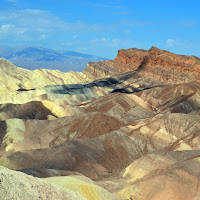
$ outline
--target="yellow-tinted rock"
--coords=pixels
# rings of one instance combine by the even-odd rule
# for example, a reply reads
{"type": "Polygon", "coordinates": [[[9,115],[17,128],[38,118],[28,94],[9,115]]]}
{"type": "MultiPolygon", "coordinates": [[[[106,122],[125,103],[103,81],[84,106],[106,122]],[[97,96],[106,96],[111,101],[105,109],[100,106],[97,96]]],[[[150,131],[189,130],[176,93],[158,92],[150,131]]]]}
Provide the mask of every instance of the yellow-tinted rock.
{"type": "Polygon", "coordinates": [[[0,199],[5,200],[5,199],[10,200],[18,199],[23,200],[33,200],[44,199],[53,200],[57,199],[62,200],[86,200],[84,197],[75,192],[68,190],[69,189],[59,187],[54,184],[47,183],[41,179],[30,176],[25,174],[21,172],[14,171],[1,166],[0,167],[0,178],[1,182],[0,193],[1,194],[0,199]]]}
{"type": "Polygon", "coordinates": [[[117,200],[117,198],[116,196],[109,193],[109,192],[102,188],[87,180],[88,181],[81,180],[80,178],[69,176],[65,177],[61,176],[63,177],[53,177],[42,179],[46,182],[49,183],[53,183],[61,187],[69,189],[69,190],[77,193],[82,196],[88,200],[117,200]]]}
{"type": "Polygon", "coordinates": [[[3,148],[4,146],[6,151],[11,151],[13,147],[13,145],[19,142],[24,140],[24,133],[25,129],[24,125],[23,120],[17,119],[10,119],[6,121],[7,128],[5,137],[3,139],[1,147],[3,148]]]}
{"type": "Polygon", "coordinates": [[[24,89],[28,89],[26,90],[45,87],[47,85],[54,85],[73,84],[79,84],[86,83],[86,77],[83,73],[79,72],[70,72],[64,73],[57,70],[38,69],[33,71],[17,67],[7,60],[1,57],[0,62],[0,82],[1,84],[0,93],[5,93],[13,90],[24,89]]]}

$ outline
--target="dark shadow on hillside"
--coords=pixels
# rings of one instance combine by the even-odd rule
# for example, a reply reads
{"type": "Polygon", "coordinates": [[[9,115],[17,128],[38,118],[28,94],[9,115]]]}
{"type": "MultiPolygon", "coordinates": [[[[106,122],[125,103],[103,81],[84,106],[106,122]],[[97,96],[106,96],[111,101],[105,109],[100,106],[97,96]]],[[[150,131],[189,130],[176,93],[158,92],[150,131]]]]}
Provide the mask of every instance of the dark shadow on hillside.
{"type": "MultiPolygon", "coordinates": [[[[123,93],[130,94],[157,87],[165,86],[163,85],[159,85],[142,88],[137,88],[133,86],[129,85],[125,85],[124,82],[131,78],[138,78],[137,72],[138,70],[135,71],[127,72],[128,73],[121,74],[117,76],[101,79],[99,79],[87,84],[75,84],[55,85],[48,85],[43,88],[44,89],[49,93],[60,94],[78,95],[83,94],[87,95],[87,93],[90,93],[92,88],[97,87],[103,87],[108,88],[112,90],[111,93],[123,93]]],[[[34,89],[25,89],[21,89],[16,90],[22,92],[33,90],[36,90],[34,89]]]]}
{"type": "MultiPolygon", "coordinates": [[[[2,146],[2,142],[4,137],[6,134],[7,126],[6,121],[0,121],[0,146],[1,146],[0,150],[4,148],[4,146],[2,146]]],[[[1,158],[1,154],[0,156],[1,158]]]]}
{"type": "Polygon", "coordinates": [[[44,87],[48,92],[58,94],[67,94],[74,95],[83,94],[87,94],[88,90],[94,87],[105,87],[113,89],[115,89],[115,86],[122,83],[135,75],[135,72],[127,72],[129,73],[122,74],[118,76],[106,78],[104,79],[99,79],[87,84],[75,84],[57,85],[49,85],[44,87]]]}
{"type": "Polygon", "coordinates": [[[165,85],[156,85],[154,86],[141,88],[137,88],[129,86],[127,87],[118,89],[114,89],[111,93],[122,93],[131,94],[146,90],[158,87],[162,87],[165,85]]]}
{"type": "Polygon", "coordinates": [[[22,92],[25,91],[35,90],[37,89],[25,89],[21,88],[16,91],[22,92]]]}

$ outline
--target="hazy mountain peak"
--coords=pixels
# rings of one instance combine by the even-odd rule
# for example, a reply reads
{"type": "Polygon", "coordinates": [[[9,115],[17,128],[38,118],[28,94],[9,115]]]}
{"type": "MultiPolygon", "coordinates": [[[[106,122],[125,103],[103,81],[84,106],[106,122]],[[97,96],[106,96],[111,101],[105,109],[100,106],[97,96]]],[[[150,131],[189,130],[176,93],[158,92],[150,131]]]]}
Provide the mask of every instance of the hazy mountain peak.
{"type": "Polygon", "coordinates": [[[46,48],[31,46],[20,46],[22,47],[16,46],[0,46],[0,57],[4,57],[6,59],[10,61],[14,64],[19,67],[32,70],[40,68],[51,69],[57,69],[61,71],[66,72],[71,70],[76,71],[81,71],[86,67],[87,63],[91,61],[96,62],[100,60],[105,60],[107,59],[101,57],[67,50],[55,50],[46,48]]]}

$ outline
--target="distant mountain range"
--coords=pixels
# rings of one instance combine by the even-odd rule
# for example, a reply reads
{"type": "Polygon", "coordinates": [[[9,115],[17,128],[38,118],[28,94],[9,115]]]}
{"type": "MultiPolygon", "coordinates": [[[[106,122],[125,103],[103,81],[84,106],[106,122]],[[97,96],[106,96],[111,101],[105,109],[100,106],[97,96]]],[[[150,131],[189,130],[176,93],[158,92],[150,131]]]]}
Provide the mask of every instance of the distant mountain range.
{"type": "Polygon", "coordinates": [[[31,70],[37,69],[40,68],[53,69],[57,69],[63,72],[66,72],[71,70],[76,71],[82,71],[86,66],[88,62],[96,62],[102,60],[106,60],[108,59],[97,56],[86,54],[84,54],[72,51],[64,50],[56,50],[38,47],[24,46],[0,46],[0,57],[4,57],[6,59],[10,61],[17,66],[31,70]]]}

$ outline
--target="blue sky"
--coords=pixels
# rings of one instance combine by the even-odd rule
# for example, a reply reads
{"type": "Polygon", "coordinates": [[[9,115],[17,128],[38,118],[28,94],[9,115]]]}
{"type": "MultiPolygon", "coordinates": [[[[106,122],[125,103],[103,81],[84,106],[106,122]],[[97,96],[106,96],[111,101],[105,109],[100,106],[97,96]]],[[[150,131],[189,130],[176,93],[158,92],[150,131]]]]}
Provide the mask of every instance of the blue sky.
{"type": "Polygon", "coordinates": [[[100,1],[90,0],[85,1],[83,0],[1,0],[0,9],[0,45],[25,45],[38,46],[55,49],[71,50],[100,56],[113,59],[117,54],[117,49],[128,48],[139,48],[148,49],[152,46],[171,51],[178,54],[195,55],[200,57],[200,1],[196,0],[169,0],[165,1],[149,0],[98,0],[100,1]]]}

